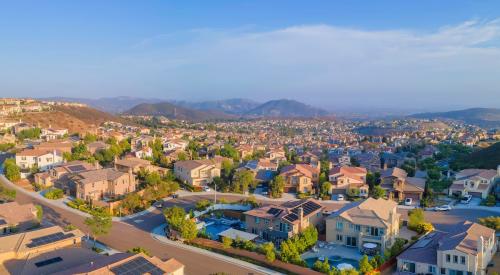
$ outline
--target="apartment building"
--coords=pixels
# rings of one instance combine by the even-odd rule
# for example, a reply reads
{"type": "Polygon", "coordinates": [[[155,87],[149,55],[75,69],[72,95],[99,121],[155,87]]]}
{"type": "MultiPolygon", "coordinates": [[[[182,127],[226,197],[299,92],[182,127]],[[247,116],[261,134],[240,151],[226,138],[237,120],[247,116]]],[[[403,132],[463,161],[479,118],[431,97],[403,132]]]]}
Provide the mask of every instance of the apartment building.
{"type": "Polygon", "coordinates": [[[351,203],[343,207],[326,218],[326,241],[351,247],[356,247],[361,250],[364,250],[364,245],[368,243],[376,245],[378,251],[382,254],[384,250],[392,245],[399,232],[400,214],[397,213],[397,203],[390,200],[369,198],[363,201],[351,203]]]}
{"type": "Polygon", "coordinates": [[[397,269],[400,274],[419,274],[454,275],[479,275],[486,274],[486,270],[497,249],[497,242],[494,230],[473,222],[465,221],[452,226],[450,231],[434,231],[424,236],[414,244],[397,257],[397,269]]]}
{"type": "Polygon", "coordinates": [[[323,228],[324,217],[322,212],[324,207],[316,201],[311,199],[290,202],[280,205],[269,205],[253,209],[245,212],[245,220],[247,228],[247,232],[258,235],[263,239],[267,241],[271,241],[278,244],[282,241],[298,234],[311,225],[316,227],[321,231],[323,228]]]}

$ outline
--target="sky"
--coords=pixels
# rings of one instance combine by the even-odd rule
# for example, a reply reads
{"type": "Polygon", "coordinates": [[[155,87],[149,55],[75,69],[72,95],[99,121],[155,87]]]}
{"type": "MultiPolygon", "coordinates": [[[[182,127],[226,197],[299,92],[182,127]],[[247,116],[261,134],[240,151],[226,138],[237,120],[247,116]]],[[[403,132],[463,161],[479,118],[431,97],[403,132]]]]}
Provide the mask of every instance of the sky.
{"type": "Polygon", "coordinates": [[[471,1],[460,0],[370,1],[285,1],[275,0],[236,1],[110,1],[0,1],[0,96],[37,97],[63,96],[92,98],[122,96],[194,101],[234,98],[247,98],[259,101],[284,98],[294,99],[329,110],[391,109],[440,111],[471,107],[500,107],[500,1],[493,0],[471,1]]]}

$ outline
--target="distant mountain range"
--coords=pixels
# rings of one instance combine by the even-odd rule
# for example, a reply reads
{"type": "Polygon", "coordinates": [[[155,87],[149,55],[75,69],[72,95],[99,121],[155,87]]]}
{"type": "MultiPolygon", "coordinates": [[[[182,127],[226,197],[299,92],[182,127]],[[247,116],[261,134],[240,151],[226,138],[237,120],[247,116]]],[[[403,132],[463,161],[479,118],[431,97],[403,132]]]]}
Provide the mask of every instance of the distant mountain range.
{"type": "Polygon", "coordinates": [[[305,104],[294,100],[281,99],[279,100],[272,100],[262,104],[252,109],[245,113],[245,116],[254,117],[293,117],[291,118],[300,117],[314,117],[325,116],[329,114],[324,110],[314,107],[305,104]]]}
{"type": "Polygon", "coordinates": [[[429,113],[421,113],[408,116],[414,118],[433,119],[448,119],[453,120],[462,121],[469,124],[475,125],[486,128],[500,128],[500,109],[496,108],[473,108],[469,109],[461,110],[445,112],[429,113]]]}
{"type": "Polygon", "coordinates": [[[222,100],[210,101],[194,102],[180,101],[171,101],[173,104],[184,107],[194,109],[207,111],[208,110],[226,112],[224,113],[242,115],[260,105],[261,103],[252,100],[239,98],[235,98],[233,99],[222,100]]]}
{"type": "Polygon", "coordinates": [[[229,119],[235,119],[239,117],[229,114],[215,110],[208,110],[204,111],[187,108],[180,106],[178,106],[168,102],[163,102],[161,103],[156,103],[152,104],[148,103],[143,103],[138,105],[123,113],[127,115],[143,115],[162,116],[172,119],[195,121],[224,120],[229,119]]]}
{"type": "Polygon", "coordinates": [[[145,103],[140,104],[123,113],[130,115],[161,115],[173,119],[177,119],[197,121],[206,120],[216,120],[263,117],[309,118],[329,115],[326,111],[313,107],[297,101],[284,99],[269,101],[263,104],[259,104],[249,100],[239,99],[217,101],[198,103],[190,103],[174,104],[166,102],[153,104],[145,103]]]}

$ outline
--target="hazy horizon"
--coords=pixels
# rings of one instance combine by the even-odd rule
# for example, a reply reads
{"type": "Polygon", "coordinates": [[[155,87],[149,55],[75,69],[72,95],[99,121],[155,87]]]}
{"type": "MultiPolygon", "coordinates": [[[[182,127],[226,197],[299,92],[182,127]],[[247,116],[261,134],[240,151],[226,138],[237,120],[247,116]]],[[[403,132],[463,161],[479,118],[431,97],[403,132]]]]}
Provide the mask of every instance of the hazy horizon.
{"type": "Polygon", "coordinates": [[[94,98],[123,96],[195,102],[239,98],[246,98],[260,102],[284,98],[295,100],[330,111],[351,111],[355,113],[370,110],[405,111],[446,111],[477,107],[500,108],[500,1],[449,1],[382,1],[372,2],[288,1],[227,1],[190,3],[169,1],[135,2],[129,1],[54,1],[41,3],[37,1],[3,3],[0,12],[0,96],[94,98]]]}

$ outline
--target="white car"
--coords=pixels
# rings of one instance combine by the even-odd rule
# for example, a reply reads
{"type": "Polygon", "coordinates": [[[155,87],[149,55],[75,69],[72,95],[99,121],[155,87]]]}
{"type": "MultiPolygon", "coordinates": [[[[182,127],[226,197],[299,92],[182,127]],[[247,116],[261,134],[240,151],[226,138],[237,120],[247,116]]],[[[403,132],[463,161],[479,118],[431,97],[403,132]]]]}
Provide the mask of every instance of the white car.
{"type": "Polygon", "coordinates": [[[344,195],[340,194],[337,196],[337,201],[344,201],[344,195]]]}
{"type": "Polygon", "coordinates": [[[443,205],[441,206],[437,206],[433,209],[436,211],[450,211],[452,209],[451,206],[447,205],[443,205]]]}
{"type": "Polygon", "coordinates": [[[404,204],[407,206],[411,206],[413,201],[412,202],[412,198],[405,198],[404,204]]]}
{"type": "Polygon", "coordinates": [[[462,198],[460,202],[463,204],[467,204],[471,201],[472,197],[473,196],[469,194],[467,195],[466,195],[462,198]]]}
{"type": "Polygon", "coordinates": [[[208,192],[212,191],[211,190],[211,188],[207,186],[204,186],[203,189],[203,191],[208,192]]]}

